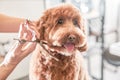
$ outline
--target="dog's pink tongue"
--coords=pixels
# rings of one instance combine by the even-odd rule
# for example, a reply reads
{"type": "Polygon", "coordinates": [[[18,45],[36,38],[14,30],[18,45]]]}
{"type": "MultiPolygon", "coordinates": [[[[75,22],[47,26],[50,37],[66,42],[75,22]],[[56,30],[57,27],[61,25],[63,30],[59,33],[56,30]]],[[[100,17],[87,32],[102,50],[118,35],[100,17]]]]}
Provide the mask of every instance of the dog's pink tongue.
{"type": "Polygon", "coordinates": [[[75,46],[75,45],[71,43],[67,43],[63,46],[69,51],[73,51],[75,46]]]}

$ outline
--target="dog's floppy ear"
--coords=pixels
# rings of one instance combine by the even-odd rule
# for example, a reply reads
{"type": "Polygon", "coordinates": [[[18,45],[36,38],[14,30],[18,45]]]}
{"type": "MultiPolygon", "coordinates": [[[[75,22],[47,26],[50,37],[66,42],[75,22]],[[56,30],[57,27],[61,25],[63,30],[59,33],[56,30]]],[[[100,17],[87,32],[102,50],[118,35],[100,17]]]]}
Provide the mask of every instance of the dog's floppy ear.
{"type": "Polygon", "coordinates": [[[85,29],[87,25],[86,26],[86,21],[81,15],[80,26],[80,27],[84,34],[86,35],[86,29],[85,29]]]}
{"type": "Polygon", "coordinates": [[[85,22],[86,24],[86,22],[84,18],[82,16],[80,23],[81,27],[80,25],[82,32],[83,30],[83,32],[85,36],[85,41],[84,45],[78,48],[79,51],[82,52],[86,51],[88,47],[87,40],[86,25],[85,22]]]}
{"type": "Polygon", "coordinates": [[[45,37],[45,30],[48,26],[52,25],[50,23],[51,20],[49,20],[51,17],[50,13],[51,15],[51,11],[50,10],[46,10],[39,20],[37,21],[36,22],[36,26],[39,34],[39,38],[37,39],[42,40],[46,39],[45,38],[44,35],[45,37]]]}
{"type": "Polygon", "coordinates": [[[37,21],[36,22],[37,35],[37,39],[42,40],[44,40],[44,35],[45,29],[43,25],[43,21],[39,20],[37,21]]]}
{"type": "Polygon", "coordinates": [[[82,52],[86,51],[88,46],[86,42],[83,46],[78,48],[79,51],[82,52]]]}

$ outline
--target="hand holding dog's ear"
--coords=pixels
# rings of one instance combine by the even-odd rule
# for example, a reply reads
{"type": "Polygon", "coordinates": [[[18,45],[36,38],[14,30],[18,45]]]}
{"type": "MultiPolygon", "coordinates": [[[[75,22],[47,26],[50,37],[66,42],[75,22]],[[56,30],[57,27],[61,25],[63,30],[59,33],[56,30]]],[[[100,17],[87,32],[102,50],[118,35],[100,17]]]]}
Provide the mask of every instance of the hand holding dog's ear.
{"type": "MultiPolygon", "coordinates": [[[[36,35],[37,35],[34,28],[36,26],[34,25],[28,21],[25,22],[27,23],[21,24],[19,32],[19,36],[20,40],[23,39],[27,41],[32,41],[36,40],[36,35]]],[[[26,55],[32,52],[35,48],[36,43],[34,42],[28,42],[20,44],[21,45],[21,49],[23,52],[27,52],[25,53],[26,55]]]]}

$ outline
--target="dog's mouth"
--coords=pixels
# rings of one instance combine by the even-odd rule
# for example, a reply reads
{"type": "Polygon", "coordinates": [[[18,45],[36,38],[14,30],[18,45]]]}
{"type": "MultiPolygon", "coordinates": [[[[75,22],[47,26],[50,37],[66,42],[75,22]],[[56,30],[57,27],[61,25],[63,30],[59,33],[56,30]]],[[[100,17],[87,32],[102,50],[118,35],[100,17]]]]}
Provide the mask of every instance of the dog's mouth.
{"type": "Polygon", "coordinates": [[[74,51],[75,47],[75,44],[73,43],[66,43],[62,46],[64,46],[66,50],[70,52],[74,51]]]}

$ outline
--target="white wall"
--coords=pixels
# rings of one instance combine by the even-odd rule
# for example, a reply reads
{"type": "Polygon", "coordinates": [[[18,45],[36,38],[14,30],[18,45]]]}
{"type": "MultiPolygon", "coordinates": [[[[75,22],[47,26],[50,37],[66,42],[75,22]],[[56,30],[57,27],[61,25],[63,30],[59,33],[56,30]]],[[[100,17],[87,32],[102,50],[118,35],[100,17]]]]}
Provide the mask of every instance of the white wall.
{"type": "MultiPolygon", "coordinates": [[[[106,0],[106,9],[105,14],[106,12],[105,17],[105,27],[104,25],[105,29],[106,33],[107,32],[111,30],[113,30],[117,28],[118,29],[119,28],[120,30],[120,24],[117,23],[120,23],[120,14],[118,14],[118,8],[120,11],[120,6],[119,8],[120,4],[120,0],[111,0],[113,1],[109,0],[106,0]],[[118,20],[119,18],[119,22],[118,20]]],[[[115,34],[110,34],[108,35],[107,35],[105,39],[107,40],[104,40],[108,43],[114,42],[115,38],[115,34]]],[[[120,31],[119,29],[119,33],[120,35],[120,31]]],[[[120,36],[119,37],[120,39],[120,36]]]]}
{"type": "Polygon", "coordinates": [[[44,9],[43,0],[1,0],[0,3],[0,12],[3,13],[13,16],[21,17],[31,19],[38,19],[40,17],[41,13],[44,9]]]}

